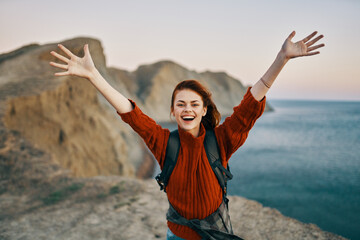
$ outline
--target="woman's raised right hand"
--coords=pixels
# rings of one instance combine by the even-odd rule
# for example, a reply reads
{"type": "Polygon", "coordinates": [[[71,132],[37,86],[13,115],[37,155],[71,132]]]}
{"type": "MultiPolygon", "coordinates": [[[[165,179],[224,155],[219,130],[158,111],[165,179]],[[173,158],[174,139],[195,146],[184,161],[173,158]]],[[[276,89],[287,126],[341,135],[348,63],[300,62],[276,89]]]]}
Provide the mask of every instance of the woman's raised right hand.
{"type": "Polygon", "coordinates": [[[69,58],[63,56],[55,52],[56,51],[51,51],[51,54],[57,58],[65,63],[65,64],[56,63],[54,62],[50,62],[50,66],[51,65],[58,68],[66,70],[62,72],[58,72],[53,75],[57,76],[65,76],[69,75],[83,77],[89,79],[90,79],[91,75],[96,69],[89,51],[89,47],[87,43],[84,46],[84,52],[85,54],[83,58],[81,58],[75,55],[69,50],[64,46],[60,44],[58,44],[58,46],[69,58]]]}

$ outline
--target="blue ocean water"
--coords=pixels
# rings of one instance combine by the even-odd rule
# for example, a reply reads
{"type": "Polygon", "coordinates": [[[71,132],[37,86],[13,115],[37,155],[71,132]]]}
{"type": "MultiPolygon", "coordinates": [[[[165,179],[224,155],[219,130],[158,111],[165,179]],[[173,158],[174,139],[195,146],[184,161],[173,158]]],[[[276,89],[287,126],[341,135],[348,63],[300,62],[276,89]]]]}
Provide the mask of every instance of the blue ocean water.
{"type": "MultiPolygon", "coordinates": [[[[230,159],[230,167],[234,177],[229,183],[228,190],[230,195],[237,195],[258,201],[266,206],[278,209],[283,214],[306,223],[314,223],[324,230],[335,233],[351,239],[360,239],[360,102],[311,101],[289,100],[268,100],[275,111],[265,113],[260,117],[251,131],[245,143],[230,159]]],[[[177,127],[173,124],[161,124],[171,130],[177,127]]]]}
{"type": "Polygon", "coordinates": [[[251,131],[246,142],[231,158],[230,165],[234,178],[229,183],[229,194],[242,196],[258,201],[264,205],[277,209],[283,214],[307,223],[314,223],[324,230],[336,233],[351,239],[360,239],[360,102],[291,101],[279,100],[268,101],[275,108],[275,112],[266,112],[260,117],[251,131]]]}

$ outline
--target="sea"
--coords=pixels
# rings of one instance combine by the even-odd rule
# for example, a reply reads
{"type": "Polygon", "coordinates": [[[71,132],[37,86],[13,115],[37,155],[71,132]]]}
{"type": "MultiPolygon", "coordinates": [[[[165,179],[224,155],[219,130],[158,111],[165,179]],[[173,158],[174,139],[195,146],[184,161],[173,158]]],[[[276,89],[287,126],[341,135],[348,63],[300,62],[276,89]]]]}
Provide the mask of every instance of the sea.
{"type": "MultiPolygon", "coordinates": [[[[360,102],[340,101],[279,100],[267,100],[275,111],[265,113],[259,118],[250,132],[245,144],[238,149],[231,158],[229,164],[234,177],[228,184],[228,195],[237,195],[260,202],[264,206],[275,208],[286,216],[297,219],[305,223],[312,223],[317,225],[323,230],[335,233],[350,239],[360,239],[360,102]]],[[[165,124],[170,129],[175,129],[176,125],[165,124]]]]}

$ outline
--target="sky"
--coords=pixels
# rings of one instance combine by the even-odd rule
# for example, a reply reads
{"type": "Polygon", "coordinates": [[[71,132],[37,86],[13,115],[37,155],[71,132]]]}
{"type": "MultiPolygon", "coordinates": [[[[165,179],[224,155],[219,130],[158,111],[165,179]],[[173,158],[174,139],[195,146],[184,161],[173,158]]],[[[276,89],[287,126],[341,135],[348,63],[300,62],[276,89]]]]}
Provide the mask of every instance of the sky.
{"type": "Polygon", "coordinates": [[[60,1],[46,0],[0,0],[0,53],[8,52],[31,43],[47,44],[54,43],[81,36],[96,38],[102,42],[108,66],[132,71],[142,64],[150,64],[162,60],[171,60],[191,70],[201,71],[224,71],[247,85],[252,85],[261,78],[275,58],[287,36],[295,29],[296,34],[292,41],[298,41],[316,30],[325,37],[318,43],[325,43],[325,47],[320,49],[320,55],[293,59],[288,62],[266,96],[270,99],[344,100],[360,100],[360,0],[311,0],[296,1],[290,0],[259,1],[243,0],[152,0],[104,0],[100,1],[86,0],[64,0],[60,1]]]}

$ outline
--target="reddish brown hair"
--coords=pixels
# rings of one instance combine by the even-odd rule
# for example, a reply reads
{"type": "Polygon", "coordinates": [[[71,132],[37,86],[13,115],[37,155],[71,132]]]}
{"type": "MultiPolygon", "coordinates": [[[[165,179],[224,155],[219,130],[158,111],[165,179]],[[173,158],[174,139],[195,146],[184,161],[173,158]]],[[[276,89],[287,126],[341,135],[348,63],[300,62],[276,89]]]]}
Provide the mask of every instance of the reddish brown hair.
{"type": "Polygon", "coordinates": [[[212,129],[219,125],[221,118],[221,116],[217,108],[212,99],[212,95],[210,91],[198,81],[196,80],[185,80],[181,82],[175,87],[175,88],[172,95],[171,104],[171,113],[174,109],[174,103],[176,92],[181,90],[188,89],[193,91],[197,93],[201,96],[203,103],[204,107],[207,107],[207,111],[206,115],[202,117],[202,121],[201,121],[206,129],[212,129]]]}

